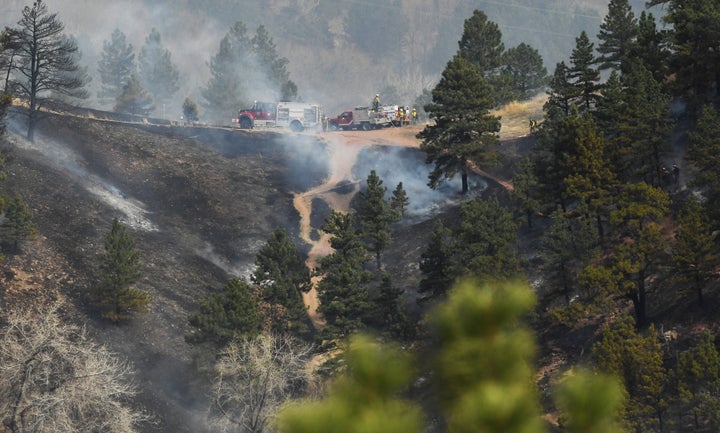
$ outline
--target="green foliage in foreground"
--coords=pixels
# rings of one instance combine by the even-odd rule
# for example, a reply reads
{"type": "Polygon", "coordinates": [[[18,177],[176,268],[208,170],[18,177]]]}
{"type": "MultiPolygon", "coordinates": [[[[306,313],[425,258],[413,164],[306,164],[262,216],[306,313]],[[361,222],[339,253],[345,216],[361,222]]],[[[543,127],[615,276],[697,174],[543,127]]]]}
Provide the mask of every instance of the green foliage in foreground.
{"type": "MultiPolygon", "coordinates": [[[[430,355],[430,376],[437,391],[441,421],[448,432],[459,433],[539,433],[547,430],[541,415],[539,396],[534,383],[532,361],[535,351],[534,337],[526,328],[520,325],[520,320],[535,304],[534,294],[525,284],[512,282],[478,286],[472,282],[466,282],[452,289],[447,300],[431,314],[428,321],[437,338],[430,355]]],[[[277,427],[279,433],[303,433],[358,432],[411,433],[425,431],[423,414],[418,406],[398,397],[410,379],[410,364],[403,353],[395,349],[384,347],[366,337],[354,336],[346,354],[347,372],[336,380],[324,400],[292,403],[280,412],[277,427]]],[[[622,432],[618,421],[622,408],[622,391],[618,382],[590,372],[579,372],[565,377],[557,393],[557,401],[562,413],[561,419],[568,432],[622,432]]]]}

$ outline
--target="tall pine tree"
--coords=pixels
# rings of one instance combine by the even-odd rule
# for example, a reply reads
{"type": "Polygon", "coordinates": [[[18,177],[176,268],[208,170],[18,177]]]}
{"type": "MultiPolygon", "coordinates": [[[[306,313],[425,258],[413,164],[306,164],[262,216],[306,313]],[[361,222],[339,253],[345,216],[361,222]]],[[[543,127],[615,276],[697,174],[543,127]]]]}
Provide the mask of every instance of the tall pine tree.
{"type": "Polygon", "coordinates": [[[425,106],[425,110],[435,122],[426,126],[418,135],[421,140],[420,149],[426,153],[426,163],[435,165],[429,176],[429,187],[435,188],[446,179],[452,179],[456,174],[460,174],[462,183],[461,191],[466,194],[469,190],[468,177],[474,164],[481,166],[495,162],[497,158],[496,152],[491,147],[498,142],[498,133],[500,129],[500,118],[488,114],[493,105],[490,87],[476,66],[457,54],[447,65],[438,84],[432,91],[433,102],[425,106]]]}

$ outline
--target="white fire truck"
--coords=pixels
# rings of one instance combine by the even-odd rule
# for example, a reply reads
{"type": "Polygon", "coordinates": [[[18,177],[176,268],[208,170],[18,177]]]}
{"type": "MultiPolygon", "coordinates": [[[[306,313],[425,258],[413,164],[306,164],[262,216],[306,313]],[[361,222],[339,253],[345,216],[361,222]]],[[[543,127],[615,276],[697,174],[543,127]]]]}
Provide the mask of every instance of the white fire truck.
{"type": "Polygon", "coordinates": [[[322,106],[317,104],[298,102],[287,102],[269,103],[256,101],[252,107],[248,109],[240,110],[237,118],[233,118],[233,122],[238,123],[241,129],[251,129],[257,127],[281,127],[288,128],[295,132],[300,132],[307,129],[318,128],[322,126],[322,106]]]}

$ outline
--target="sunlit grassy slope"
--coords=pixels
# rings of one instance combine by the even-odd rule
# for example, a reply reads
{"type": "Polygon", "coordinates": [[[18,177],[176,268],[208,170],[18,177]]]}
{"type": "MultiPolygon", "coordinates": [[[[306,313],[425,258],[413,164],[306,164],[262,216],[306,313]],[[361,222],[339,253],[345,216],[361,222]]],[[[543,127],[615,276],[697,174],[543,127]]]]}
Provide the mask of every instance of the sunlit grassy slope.
{"type": "Polygon", "coordinates": [[[512,102],[492,112],[492,115],[501,116],[501,123],[500,138],[504,140],[526,135],[530,133],[529,123],[530,119],[535,119],[539,124],[543,116],[542,108],[547,99],[547,95],[542,93],[530,100],[518,102],[512,102]]]}

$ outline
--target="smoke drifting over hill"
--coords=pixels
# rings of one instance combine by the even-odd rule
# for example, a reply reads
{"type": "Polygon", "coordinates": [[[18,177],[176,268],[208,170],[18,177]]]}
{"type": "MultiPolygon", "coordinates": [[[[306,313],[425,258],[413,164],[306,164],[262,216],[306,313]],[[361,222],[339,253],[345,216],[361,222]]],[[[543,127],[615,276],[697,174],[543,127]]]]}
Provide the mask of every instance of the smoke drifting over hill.
{"type": "MultiPolygon", "coordinates": [[[[252,35],[259,25],[264,25],[277,46],[279,55],[288,58],[290,77],[297,85],[301,99],[323,104],[330,113],[368,103],[373,95],[379,91],[396,100],[386,101],[410,106],[423,89],[434,86],[445,64],[456,51],[464,20],[476,9],[483,10],[501,29],[506,49],[524,41],[537,48],[544,58],[547,69],[551,72],[556,62],[568,56],[581,30],[586,30],[591,37],[596,35],[607,6],[606,0],[556,0],[548,2],[521,0],[506,2],[484,1],[464,2],[452,0],[440,4],[428,0],[400,3],[368,1],[360,8],[355,0],[333,1],[333,9],[319,3],[270,1],[262,7],[243,1],[212,0],[200,3],[191,0],[171,1],[96,1],[55,0],[46,2],[50,12],[57,13],[68,34],[76,36],[82,53],[82,63],[93,77],[89,87],[92,95],[86,105],[97,106],[95,97],[99,82],[97,66],[104,43],[116,28],[124,32],[137,55],[151,29],[156,28],[180,73],[180,88],[172,102],[156,107],[156,114],[170,119],[180,119],[182,102],[187,96],[200,104],[204,103],[200,90],[209,81],[209,60],[218,50],[219,42],[234,22],[242,21],[252,35]],[[393,34],[390,28],[377,28],[377,19],[384,16],[390,17],[407,32],[397,35],[401,40],[380,40],[388,45],[367,51],[368,40],[379,32],[393,34]],[[349,10],[361,11],[366,15],[346,16],[349,10]],[[358,34],[349,32],[355,28],[366,29],[358,34]]],[[[27,1],[9,0],[0,8],[0,26],[15,26],[27,1]]],[[[250,74],[251,99],[271,99],[278,96],[267,90],[264,80],[250,74]]],[[[645,2],[634,0],[633,4],[638,12],[645,2]]],[[[234,113],[227,113],[228,120],[234,113]]]]}

